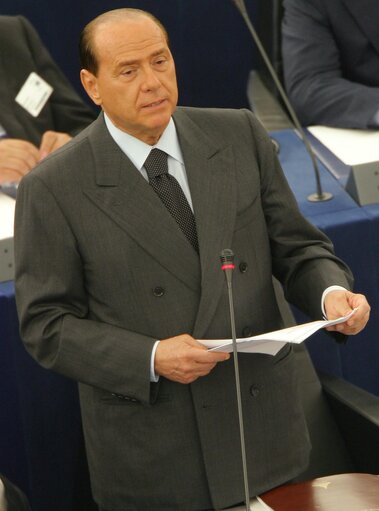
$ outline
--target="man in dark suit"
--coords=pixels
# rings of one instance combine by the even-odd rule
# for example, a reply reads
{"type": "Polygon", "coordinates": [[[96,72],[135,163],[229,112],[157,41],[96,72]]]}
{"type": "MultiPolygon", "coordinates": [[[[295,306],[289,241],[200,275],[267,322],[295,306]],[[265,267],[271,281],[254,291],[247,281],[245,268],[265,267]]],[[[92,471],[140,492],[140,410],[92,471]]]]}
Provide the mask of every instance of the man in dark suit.
{"type": "MultiPolygon", "coordinates": [[[[149,14],[133,9],[119,9],[99,16],[86,27],[81,36],[82,82],[91,99],[104,110],[96,121],[62,149],[47,158],[21,181],[16,210],[15,246],[16,258],[16,294],[22,334],[27,349],[41,364],[79,381],[83,422],[94,497],[102,509],[109,511],[156,510],[198,511],[235,505],[244,499],[233,363],[227,353],[208,352],[197,339],[230,337],[227,291],[219,263],[220,250],[229,246],[236,254],[237,269],[234,280],[237,337],[280,328],[282,324],[272,285],[272,272],[283,283],[287,298],[314,318],[321,316],[321,301],[329,317],[340,316],[355,307],[360,307],[352,319],[336,328],[343,334],[358,333],[367,322],[370,308],[364,296],[351,293],[351,273],[333,253],[330,241],[301,216],[278,163],[272,143],[250,111],[176,108],[178,94],[174,63],[163,26],[149,14]],[[177,216],[177,210],[185,211],[186,225],[177,216]],[[160,162],[152,169],[151,156],[160,162]]],[[[295,361],[289,344],[276,355],[240,355],[240,365],[250,489],[252,496],[295,477],[307,465],[310,445],[297,390],[295,361]]]]}
{"type": "Polygon", "coordinates": [[[375,0],[284,0],[285,11],[282,27],[282,49],[285,84],[290,98],[303,125],[312,125],[319,124],[347,128],[379,128],[379,2],[375,0]]]}
{"type": "Polygon", "coordinates": [[[1,100],[0,117],[0,183],[7,181],[19,181],[23,175],[36,165],[39,160],[66,143],[78,132],[94,120],[95,116],[92,110],[84,103],[54,62],[32,25],[23,16],[0,16],[0,96],[1,100]],[[38,97],[38,90],[28,89],[29,98],[39,104],[40,112],[35,116],[35,112],[26,100],[22,105],[14,100],[32,72],[53,88],[51,96],[46,100],[47,93],[46,89],[41,89],[41,98],[38,97]]]}

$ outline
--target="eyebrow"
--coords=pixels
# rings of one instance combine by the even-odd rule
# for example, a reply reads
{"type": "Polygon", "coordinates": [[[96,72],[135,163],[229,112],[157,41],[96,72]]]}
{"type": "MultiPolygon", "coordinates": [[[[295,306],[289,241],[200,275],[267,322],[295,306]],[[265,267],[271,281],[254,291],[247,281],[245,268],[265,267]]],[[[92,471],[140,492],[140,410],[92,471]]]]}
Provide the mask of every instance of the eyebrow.
{"type": "MultiPolygon", "coordinates": [[[[132,60],[124,60],[117,64],[116,69],[116,70],[120,68],[120,67],[137,64],[142,59],[134,59],[132,60]]],[[[153,52],[149,57],[153,57],[158,56],[164,53],[167,53],[167,48],[162,47],[162,48],[153,52]]]]}

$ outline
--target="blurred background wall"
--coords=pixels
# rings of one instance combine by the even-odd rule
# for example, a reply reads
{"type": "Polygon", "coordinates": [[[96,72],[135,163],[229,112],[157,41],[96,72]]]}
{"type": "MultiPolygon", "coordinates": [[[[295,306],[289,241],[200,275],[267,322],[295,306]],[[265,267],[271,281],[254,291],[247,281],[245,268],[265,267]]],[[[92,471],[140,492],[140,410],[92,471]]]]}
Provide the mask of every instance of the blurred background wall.
{"type": "MultiPolygon", "coordinates": [[[[79,64],[77,46],[78,37],[81,29],[86,23],[102,12],[121,7],[133,7],[150,11],[160,19],[167,28],[171,39],[171,48],[176,61],[181,105],[221,107],[247,107],[246,84],[249,71],[255,66],[256,52],[242,18],[231,0],[47,0],[0,0],[0,14],[22,14],[32,22],[54,58],[78,91],[85,97],[79,81],[79,64]]],[[[257,5],[260,0],[246,0],[246,5],[253,22],[257,17],[257,5]]]]}

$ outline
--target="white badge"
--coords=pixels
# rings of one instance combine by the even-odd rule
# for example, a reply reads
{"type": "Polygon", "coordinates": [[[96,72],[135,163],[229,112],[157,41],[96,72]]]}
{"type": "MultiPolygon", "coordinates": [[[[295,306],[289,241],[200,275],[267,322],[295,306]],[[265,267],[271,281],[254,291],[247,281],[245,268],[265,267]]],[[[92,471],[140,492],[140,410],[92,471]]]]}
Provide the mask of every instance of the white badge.
{"type": "Polygon", "coordinates": [[[31,114],[33,117],[37,117],[49,98],[53,91],[53,89],[47,82],[34,72],[32,71],[16,96],[15,101],[31,114]]]}

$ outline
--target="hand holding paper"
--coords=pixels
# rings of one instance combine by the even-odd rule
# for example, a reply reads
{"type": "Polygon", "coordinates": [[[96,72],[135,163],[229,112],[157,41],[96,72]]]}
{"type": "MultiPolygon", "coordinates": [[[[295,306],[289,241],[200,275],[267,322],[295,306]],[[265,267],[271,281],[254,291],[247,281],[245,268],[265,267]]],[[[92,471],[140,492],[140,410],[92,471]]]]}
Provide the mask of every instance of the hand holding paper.
{"type": "Polygon", "coordinates": [[[348,318],[346,322],[339,323],[331,325],[326,328],[330,331],[336,331],[346,335],[354,335],[358,333],[366,326],[370,313],[370,307],[365,297],[360,294],[355,294],[346,290],[334,290],[326,295],[324,305],[327,318],[332,319],[347,315],[352,309],[356,309],[356,313],[348,318]]]}
{"type": "MultiPolygon", "coordinates": [[[[239,352],[252,353],[261,353],[274,355],[287,343],[299,344],[320,329],[344,323],[357,313],[357,309],[353,309],[348,315],[332,320],[321,320],[294,326],[292,327],[247,338],[237,339],[237,348],[239,352]]],[[[221,339],[219,340],[198,340],[211,351],[233,352],[232,339],[221,339]]]]}

